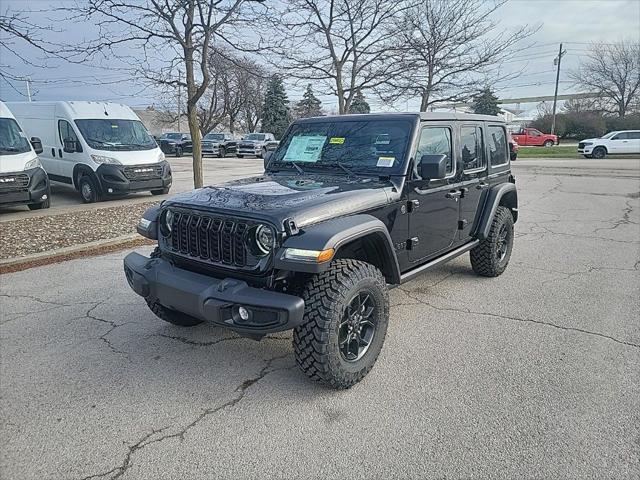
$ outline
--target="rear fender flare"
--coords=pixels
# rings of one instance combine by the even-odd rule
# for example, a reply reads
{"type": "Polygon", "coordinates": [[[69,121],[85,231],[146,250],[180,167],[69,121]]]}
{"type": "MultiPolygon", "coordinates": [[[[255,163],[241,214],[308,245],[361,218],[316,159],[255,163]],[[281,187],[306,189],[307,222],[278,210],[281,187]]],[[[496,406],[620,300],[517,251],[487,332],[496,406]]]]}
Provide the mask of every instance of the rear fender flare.
{"type": "Polygon", "coordinates": [[[516,223],[518,216],[518,211],[517,190],[515,184],[511,183],[503,183],[493,187],[487,192],[487,196],[481,216],[475,234],[476,238],[483,240],[487,238],[491,227],[492,221],[499,206],[504,206],[510,209],[516,223]]]}

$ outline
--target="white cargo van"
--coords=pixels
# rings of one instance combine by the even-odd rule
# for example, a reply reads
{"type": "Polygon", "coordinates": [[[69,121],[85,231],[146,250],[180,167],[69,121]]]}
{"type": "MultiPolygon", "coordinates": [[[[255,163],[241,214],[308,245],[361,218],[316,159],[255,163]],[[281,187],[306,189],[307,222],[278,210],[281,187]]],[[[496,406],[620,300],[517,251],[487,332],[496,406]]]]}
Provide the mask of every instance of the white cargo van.
{"type": "Polygon", "coordinates": [[[40,140],[34,137],[29,141],[27,136],[16,121],[12,113],[3,102],[0,102],[0,207],[15,204],[26,204],[33,210],[50,207],[50,188],[48,178],[40,163],[37,154],[43,152],[40,140]]]}
{"type": "Polygon", "coordinates": [[[171,168],[157,144],[136,115],[128,106],[122,104],[87,101],[59,101],[55,102],[11,102],[7,104],[27,133],[41,138],[44,151],[40,156],[42,164],[51,181],[73,185],[80,193],[85,203],[96,202],[106,197],[141,191],[149,191],[155,195],[168,193],[172,180],[171,168]]]}

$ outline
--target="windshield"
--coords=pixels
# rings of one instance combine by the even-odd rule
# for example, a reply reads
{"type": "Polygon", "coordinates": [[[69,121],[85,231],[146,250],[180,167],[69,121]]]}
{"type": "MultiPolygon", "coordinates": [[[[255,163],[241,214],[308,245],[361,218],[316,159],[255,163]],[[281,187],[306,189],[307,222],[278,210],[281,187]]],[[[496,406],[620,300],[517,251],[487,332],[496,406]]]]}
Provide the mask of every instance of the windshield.
{"type": "Polygon", "coordinates": [[[402,172],[413,129],[413,123],[408,120],[392,120],[333,121],[294,124],[273,155],[271,162],[272,167],[276,169],[281,166],[299,167],[305,170],[312,168],[332,168],[341,172],[374,172],[381,175],[397,174],[402,172]]]}
{"type": "Polygon", "coordinates": [[[147,150],[156,148],[156,143],[140,121],[134,120],[98,119],[86,119],[84,120],[76,120],[75,122],[88,145],[93,149],[114,151],[115,150],[147,150]]]}
{"type": "Polygon", "coordinates": [[[618,132],[612,131],[614,132],[610,132],[600,138],[606,139],[610,138],[618,132]]]}
{"type": "Polygon", "coordinates": [[[10,155],[28,152],[31,150],[31,146],[24,133],[20,128],[15,120],[11,118],[0,118],[0,155],[10,155]]]}
{"type": "Polygon", "coordinates": [[[182,134],[180,133],[165,133],[159,138],[164,139],[180,139],[182,138],[182,134]]]}
{"type": "Polygon", "coordinates": [[[264,140],[265,138],[265,134],[253,133],[251,133],[244,138],[247,140],[264,140]]]}
{"type": "Polygon", "coordinates": [[[206,135],[205,134],[204,140],[210,140],[219,141],[224,140],[224,134],[214,133],[210,133],[206,135]]]}

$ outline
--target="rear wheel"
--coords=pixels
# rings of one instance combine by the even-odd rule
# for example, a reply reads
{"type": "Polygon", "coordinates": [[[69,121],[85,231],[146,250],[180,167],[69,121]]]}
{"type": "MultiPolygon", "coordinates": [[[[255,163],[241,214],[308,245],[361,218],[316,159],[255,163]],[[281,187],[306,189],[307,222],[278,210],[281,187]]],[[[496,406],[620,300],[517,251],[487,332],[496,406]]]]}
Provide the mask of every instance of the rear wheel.
{"type": "Polygon", "coordinates": [[[100,201],[100,196],[98,188],[93,178],[88,175],[84,174],[79,179],[78,184],[78,188],[80,192],[82,199],[84,203],[94,203],[100,201]]]}
{"type": "Polygon", "coordinates": [[[159,318],[169,323],[179,326],[188,327],[195,326],[204,322],[196,318],[181,312],[167,308],[156,302],[151,302],[147,300],[147,304],[153,313],[159,318]]]}
{"type": "Polygon", "coordinates": [[[314,275],[305,287],[302,296],[305,301],[305,322],[294,329],[293,345],[297,364],[304,373],[311,378],[333,388],[346,389],[363,379],[373,367],[382,348],[387,330],[389,314],[389,301],[385,279],[377,268],[365,262],[347,259],[334,260],[326,272],[314,275]]]}
{"type": "Polygon", "coordinates": [[[607,153],[604,147],[596,147],[592,152],[592,157],[598,159],[603,159],[606,157],[606,153],[607,153]]]}
{"type": "Polygon", "coordinates": [[[491,228],[488,237],[480,242],[481,243],[470,251],[471,264],[474,272],[482,276],[493,277],[501,275],[508,265],[512,251],[514,235],[513,218],[509,209],[504,207],[498,207],[492,222],[491,228]]]}
{"type": "Polygon", "coordinates": [[[551,140],[546,140],[543,145],[548,148],[554,146],[554,142],[551,140]]]}

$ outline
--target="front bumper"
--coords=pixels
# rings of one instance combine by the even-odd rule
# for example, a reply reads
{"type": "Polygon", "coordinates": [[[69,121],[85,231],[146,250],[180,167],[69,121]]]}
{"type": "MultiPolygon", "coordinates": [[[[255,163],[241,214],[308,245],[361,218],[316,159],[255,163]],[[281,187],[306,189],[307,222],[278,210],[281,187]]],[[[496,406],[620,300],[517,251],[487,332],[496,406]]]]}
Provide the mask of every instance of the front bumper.
{"type": "Polygon", "coordinates": [[[303,322],[304,302],[300,297],[248,286],[246,282],[231,278],[219,279],[178,268],[162,258],[149,258],[134,252],[127,255],[124,260],[124,269],[128,283],[135,292],[149,301],[159,303],[167,308],[179,311],[205,321],[210,321],[246,335],[259,337],[267,334],[292,329],[303,322]],[[237,312],[240,305],[249,310],[251,317],[247,320],[242,320],[237,312]]]}
{"type": "Polygon", "coordinates": [[[211,155],[218,156],[220,152],[219,145],[217,144],[203,143],[202,146],[202,154],[205,155],[211,155]]]}
{"type": "Polygon", "coordinates": [[[13,204],[34,204],[41,203],[49,197],[50,193],[50,189],[48,176],[42,168],[38,167],[33,169],[12,173],[6,173],[0,174],[0,177],[4,179],[15,179],[11,182],[0,182],[0,204],[6,205],[13,204]],[[28,179],[26,185],[18,180],[24,178],[25,175],[28,179]]]}
{"type": "MultiPolygon", "coordinates": [[[[125,166],[120,165],[104,164],[100,165],[96,171],[99,180],[102,193],[109,195],[121,195],[134,192],[156,190],[170,187],[172,183],[172,174],[170,166],[167,161],[160,162],[162,169],[159,175],[154,174],[147,176],[143,174],[139,176],[129,177],[125,174],[125,166]]],[[[150,164],[148,165],[140,165],[139,168],[155,168],[156,164],[150,164]]]]}

